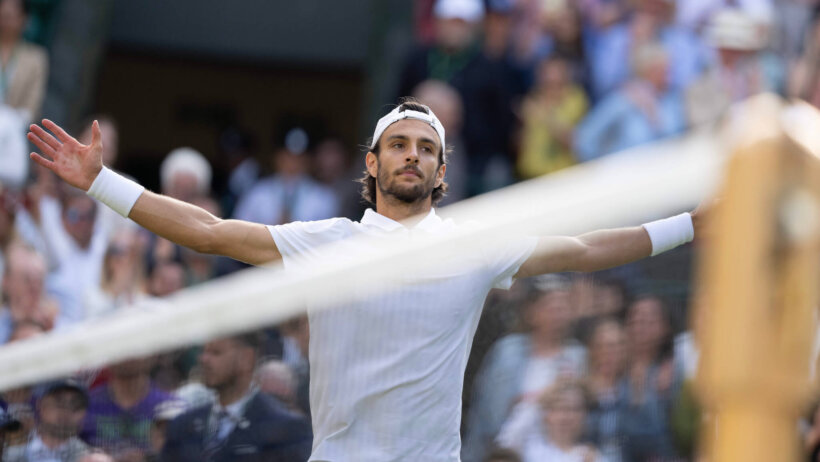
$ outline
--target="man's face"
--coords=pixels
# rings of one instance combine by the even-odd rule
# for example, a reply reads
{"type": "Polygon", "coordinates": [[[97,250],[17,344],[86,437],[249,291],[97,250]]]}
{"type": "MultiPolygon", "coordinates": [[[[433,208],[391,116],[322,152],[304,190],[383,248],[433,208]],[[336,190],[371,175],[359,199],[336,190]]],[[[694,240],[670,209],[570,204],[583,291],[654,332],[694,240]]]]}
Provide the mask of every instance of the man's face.
{"type": "Polygon", "coordinates": [[[564,335],[572,319],[572,305],[569,290],[552,290],[542,295],[528,308],[529,312],[529,323],[532,327],[534,334],[551,335],[559,336],[564,335]]]}
{"type": "Polygon", "coordinates": [[[66,230],[69,234],[81,248],[87,248],[93,235],[96,212],[96,205],[93,200],[86,196],[82,195],[71,198],[66,202],[63,212],[63,222],[66,230]]]}
{"type": "Polygon", "coordinates": [[[8,264],[3,282],[3,289],[8,299],[12,310],[22,310],[15,314],[20,318],[24,318],[39,306],[44,288],[44,280],[46,272],[45,264],[39,256],[27,251],[19,249],[15,249],[9,253],[8,264]]]}
{"type": "Polygon", "coordinates": [[[561,392],[544,412],[542,417],[551,440],[557,444],[566,445],[574,445],[578,440],[582,433],[585,414],[585,403],[580,389],[568,389],[561,392]]]}
{"type": "Polygon", "coordinates": [[[204,347],[199,359],[202,370],[203,382],[207,387],[218,390],[232,384],[239,376],[247,373],[248,369],[252,370],[254,358],[251,348],[233,339],[221,339],[207,343],[204,347]]]}
{"type": "Polygon", "coordinates": [[[43,433],[58,439],[67,439],[78,434],[82,422],[86,413],[83,397],[77,391],[66,389],[52,392],[43,397],[38,403],[39,419],[39,430],[43,433]]]}
{"type": "Polygon", "coordinates": [[[369,173],[376,178],[377,187],[382,197],[391,197],[407,204],[413,204],[430,198],[434,188],[440,185],[444,179],[445,165],[439,165],[439,156],[441,145],[436,131],[428,124],[420,120],[404,119],[393,124],[384,131],[379,142],[380,154],[368,153],[367,164],[369,173]]]}

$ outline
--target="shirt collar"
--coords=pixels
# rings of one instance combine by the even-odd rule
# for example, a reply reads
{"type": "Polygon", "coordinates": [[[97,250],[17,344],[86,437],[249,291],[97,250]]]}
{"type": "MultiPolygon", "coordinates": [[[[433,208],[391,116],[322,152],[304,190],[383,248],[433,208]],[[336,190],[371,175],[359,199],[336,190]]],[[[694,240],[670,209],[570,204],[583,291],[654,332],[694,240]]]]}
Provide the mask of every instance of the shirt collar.
{"type": "Polygon", "coordinates": [[[235,402],[223,407],[218,401],[215,402],[214,409],[215,413],[219,414],[222,410],[233,418],[238,419],[242,417],[244,413],[245,407],[249,401],[253,398],[258,390],[256,387],[252,386],[244,396],[235,402]]]}
{"type": "MultiPolygon", "coordinates": [[[[401,223],[382,215],[370,208],[365,211],[361,221],[363,225],[376,227],[387,232],[405,228],[401,223]]],[[[413,228],[431,232],[438,228],[442,222],[441,218],[437,216],[434,208],[431,208],[429,213],[419,222],[413,228]]]]}

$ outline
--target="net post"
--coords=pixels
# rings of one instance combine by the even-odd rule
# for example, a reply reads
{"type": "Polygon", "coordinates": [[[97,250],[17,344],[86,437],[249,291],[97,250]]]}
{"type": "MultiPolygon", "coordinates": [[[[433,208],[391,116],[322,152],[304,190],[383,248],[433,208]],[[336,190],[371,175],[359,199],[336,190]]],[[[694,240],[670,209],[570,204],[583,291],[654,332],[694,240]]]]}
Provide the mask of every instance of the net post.
{"type": "Polygon", "coordinates": [[[702,425],[702,450],[710,461],[796,461],[802,458],[796,423],[811,395],[810,364],[815,331],[820,263],[820,148],[807,146],[789,132],[781,116],[784,110],[782,103],[767,97],[749,104],[742,130],[748,137],[736,147],[728,164],[726,179],[717,203],[706,224],[708,236],[700,254],[698,309],[706,319],[698,333],[703,351],[696,384],[710,420],[702,425]]]}

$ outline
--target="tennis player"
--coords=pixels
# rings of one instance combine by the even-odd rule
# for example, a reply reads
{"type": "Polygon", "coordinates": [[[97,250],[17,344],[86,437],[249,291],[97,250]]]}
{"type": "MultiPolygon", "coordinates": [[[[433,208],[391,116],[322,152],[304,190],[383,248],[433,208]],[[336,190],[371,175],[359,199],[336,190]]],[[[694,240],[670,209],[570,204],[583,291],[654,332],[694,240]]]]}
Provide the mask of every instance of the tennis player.
{"type": "MultiPolygon", "coordinates": [[[[408,275],[414,283],[339,309],[309,310],[311,383],[310,392],[314,438],[311,461],[407,461],[459,461],[462,383],[467,359],[485,297],[491,288],[509,288],[515,278],[565,271],[594,271],[632,262],[673,248],[694,239],[693,216],[683,214],[636,227],[602,230],[574,237],[547,236],[514,241],[467,258],[474,260],[468,265],[443,265],[422,275],[408,275]]],[[[459,226],[437,216],[434,206],[446,192],[446,140],[443,126],[429,108],[408,99],[378,121],[365,161],[364,195],[373,205],[358,223],[344,218],[272,226],[217,218],[199,207],[151,192],[102,165],[100,124],[93,122],[91,145],[81,144],[53,122],[43,119],[42,126],[31,125],[28,138],[43,154],[32,153],[31,158],[77,188],[158,235],[200,252],[223,255],[258,266],[281,258],[286,266],[296,259],[321,262],[340,257],[316,250],[324,244],[362,234],[377,236],[405,236],[453,233],[459,226]]],[[[355,246],[368,246],[358,239],[355,246]]]]}

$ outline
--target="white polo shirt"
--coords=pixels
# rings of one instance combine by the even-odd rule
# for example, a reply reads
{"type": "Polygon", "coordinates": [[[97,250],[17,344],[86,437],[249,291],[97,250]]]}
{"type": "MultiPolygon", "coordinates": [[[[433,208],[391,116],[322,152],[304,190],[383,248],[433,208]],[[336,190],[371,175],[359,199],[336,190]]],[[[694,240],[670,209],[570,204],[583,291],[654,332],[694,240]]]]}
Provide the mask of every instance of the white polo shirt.
{"type": "MultiPolygon", "coordinates": [[[[460,429],[463,377],[472,341],[487,293],[492,287],[509,288],[515,273],[535,248],[536,239],[523,239],[490,248],[480,254],[464,256],[466,265],[443,265],[422,274],[408,274],[406,286],[358,302],[323,310],[308,308],[310,328],[310,398],[314,437],[311,461],[355,462],[420,461],[458,461],[460,456],[460,429]]],[[[343,258],[322,253],[320,247],[331,242],[366,233],[374,237],[392,235],[410,239],[418,233],[442,234],[458,230],[452,220],[443,220],[432,211],[412,229],[368,209],[360,223],[341,218],[310,222],[296,222],[269,228],[286,266],[304,258],[319,264],[331,258],[343,258]]],[[[357,241],[348,248],[350,252],[366,252],[367,242],[357,241]]]]}

